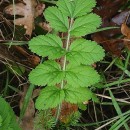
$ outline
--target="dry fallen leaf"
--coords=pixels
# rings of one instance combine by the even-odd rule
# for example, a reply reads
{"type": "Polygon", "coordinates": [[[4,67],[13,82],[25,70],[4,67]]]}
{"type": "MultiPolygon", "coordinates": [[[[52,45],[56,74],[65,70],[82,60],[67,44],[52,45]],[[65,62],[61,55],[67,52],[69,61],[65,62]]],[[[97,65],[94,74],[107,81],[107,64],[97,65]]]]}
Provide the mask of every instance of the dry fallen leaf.
{"type": "MultiPolygon", "coordinates": [[[[23,130],[33,130],[34,128],[34,120],[35,108],[33,98],[37,97],[39,95],[40,89],[35,89],[33,92],[32,97],[30,99],[25,113],[20,124],[20,125],[22,129],[23,130]]],[[[26,84],[23,88],[23,92],[19,95],[21,95],[20,104],[20,111],[22,108],[24,100],[28,87],[26,84]]]]}
{"type": "Polygon", "coordinates": [[[24,17],[15,19],[14,23],[15,25],[19,25],[24,26],[24,27],[26,30],[26,35],[27,35],[31,36],[32,32],[32,31],[34,28],[34,20],[37,16],[41,15],[45,7],[45,4],[37,4],[36,0],[23,0],[23,3],[18,3],[13,6],[12,4],[6,7],[5,9],[5,13],[12,15],[19,15],[24,17]]]}
{"type": "MultiPolygon", "coordinates": [[[[20,124],[20,126],[22,129],[23,130],[33,130],[34,126],[34,120],[35,108],[34,103],[32,97],[29,102],[25,113],[20,124]]],[[[20,106],[20,111],[22,108],[23,104],[25,95],[26,95],[27,90],[28,86],[26,85],[24,85],[23,90],[22,94],[21,92],[20,106]]]]}
{"type": "Polygon", "coordinates": [[[95,42],[96,40],[96,42],[101,44],[105,50],[111,53],[116,56],[121,57],[122,51],[121,53],[123,46],[124,46],[123,41],[122,39],[111,39],[105,36],[104,33],[105,32],[98,32],[100,33],[95,33],[92,37],[95,42]]]}
{"type": "MultiPolygon", "coordinates": [[[[129,15],[130,9],[127,9],[122,11],[111,19],[112,22],[120,26],[121,26],[124,21],[125,18],[129,15]]],[[[127,19],[127,24],[130,24],[130,18],[127,19]]]]}
{"type": "Polygon", "coordinates": [[[48,32],[51,32],[52,30],[52,29],[49,24],[45,23],[46,22],[43,22],[39,23],[39,26],[48,32]]]}
{"type": "Polygon", "coordinates": [[[126,40],[125,39],[130,39],[130,28],[125,24],[127,23],[123,23],[121,27],[121,31],[124,36],[125,36],[124,41],[124,45],[130,50],[130,41],[126,40]]]}
{"type": "Polygon", "coordinates": [[[97,0],[97,4],[98,8],[95,8],[94,11],[95,13],[101,16],[103,20],[106,19],[111,19],[111,17],[113,17],[118,11],[122,6],[123,5],[129,0],[113,0],[115,1],[107,0],[97,0]]]}
{"type": "Polygon", "coordinates": [[[38,56],[29,54],[25,49],[20,46],[13,46],[13,47],[15,50],[16,51],[20,54],[27,58],[27,59],[32,65],[33,66],[35,67],[36,66],[40,63],[40,58],[38,56]]]}
{"type": "MultiPolygon", "coordinates": [[[[68,123],[68,119],[70,115],[78,111],[78,106],[77,105],[65,102],[63,102],[62,105],[61,112],[59,118],[60,121],[64,123],[68,123]]],[[[52,110],[53,115],[57,114],[56,113],[56,109],[55,108],[53,109],[52,110]]]]}
{"type": "Polygon", "coordinates": [[[130,38],[130,28],[125,24],[127,23],[123,23],[121,27],[121,31],[123,35],[130,38]]]}

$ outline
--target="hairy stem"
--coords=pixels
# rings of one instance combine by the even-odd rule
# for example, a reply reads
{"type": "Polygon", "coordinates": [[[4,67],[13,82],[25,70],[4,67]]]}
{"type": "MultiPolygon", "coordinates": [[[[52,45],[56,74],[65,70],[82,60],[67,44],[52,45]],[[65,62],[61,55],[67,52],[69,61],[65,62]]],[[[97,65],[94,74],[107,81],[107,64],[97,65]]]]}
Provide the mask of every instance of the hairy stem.
{"type": "Polygon", "coordinates": [[[61,110],[62,104],[59,104],[57,109],[56,116],[55,124],[57,124],[60,114],[61,110]]]}
{"type": "MultiPolygon", "coordinates": [[[[73,22],[73,18],[71,18],[70,21],[70,23],[67,36],[66,47],[66,51],[68,51],[70,42],[70,33],[73,22]]],[[[56,115],[56,121],[55,121],[57,124],[58,118],[59,118],[62,106],[62,103],[58,105],[58,107],[56,115]]],[[[62,70],[65,71],[66,70],[67,60],[66,56],[65,54],[63,62],[63,66],[62,70]]],[[[61,87],[59,88],[63,89],[64,87],[64,80],[62,80],[61,85],[61,87]]]]}

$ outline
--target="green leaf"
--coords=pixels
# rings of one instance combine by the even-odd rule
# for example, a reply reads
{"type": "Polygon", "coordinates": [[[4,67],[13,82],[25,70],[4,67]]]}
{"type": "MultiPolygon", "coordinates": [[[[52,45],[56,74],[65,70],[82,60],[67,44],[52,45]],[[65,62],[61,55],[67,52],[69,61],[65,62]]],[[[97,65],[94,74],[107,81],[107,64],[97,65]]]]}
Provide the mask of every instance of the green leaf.
{"type": "Polygon", "coordinates": [[[83,16],[80,17],[75,20],[73,26],[72,24],[71,33],[70,31],[71,36],[77,36],[78,37],[86,35],[91,33],[95,31],[97,27],[99,27],[101,23],[101,19],[98,15],[91,13],[90,14],[83,16]]]}
{"type": "Polygon", "coordinates": [[[93,93],[92,97],[92,101],[98,103],[100,103],[100,101],[96,94],[93,93]]]}
{"type": "Polygon", "coordinates": [[[11,121],[11,116],[9,112],[10,111],[9,108],[10,107],[9,104],[7,104],[5,100],[1,97],[0,98],[0,104],[2,104],[0,108],[0,114],[2,118],[2,125],[0,126],[0,130],[6,130],[8,128],[11,121]]]}
{"type": "Polygon", "coordinates": [[[101,46],[97,45],[97,43],[95,42],[89,41],[82,38],[83,39],[78,39],[73,42],[70,47],[69,53],[67,53],[67,61],[68,59],[70,63],[77,64],[81,64],[81,63],[83,64],[90,65],[98,61],[102,60],[105,54],[104,55],[104,51],[101,46]]]}
{"type": "Polygon", "coordinates": [[[87,107],[86,104],[80,103],[78,104],[78,108],[84,111],[88,108],[87,107]]]}
{"type": "Polygon", "coordinates": [[[62,32],[67,32],[68,31],[69,23],[67,16],[60,11],[57,7],[50,7],[46,9],[44,13],[44,15],[46,19],[50,24],[52,28],[53,28],[57,31],[62,32]]]}
{"type": "Polygon", "coordinates": [[[2,122],[3,120],[0,114],[0,126],[2,126],[2,122]]]}
{"type": "Polygon", "coordinates": [[[87,13],[91,12],[93,7],[95,7],[96,3],[96,1],[94,0],[89,0],[91,1],[85,0],[60,0],[57,2],[58,8],[63,12],[61,13],[65,14],[71,18],[75,18],[79,16],[85,15],[87,13]]]}
{"type": "Polygon", "coordinates": [[[3,99],[5,98],[0,97],[0,104],[2,104],[0,107],[0,115],[2,119],[1,125],[0,126],[0,130],[7,130],[12,128],[12,130],[21,130],[20,127],[19,128],[17,121],[16,123],[16,118],[12,109],[8,103],[3,99]]]}
{"type": "Polygon", "coordinates": [[[68,86],[64,88],[65,97],[65,101],[68,102],[78,104],[76,103],[80,103],[86,101],[87,101],[92,98],[92,93],[88,88],[84,88],[80,87],[76,88],[71,86],[68,86]]]}
{"type": "Polygon", "coordinates": [[[74,87],[80,86],[85,87],[91,86],[92,85],[98,82],[99,82],[100,78],[100,77],[96,71],[90,66],[81,65],[77,66],[72,65],[68,65],[66,69],[66,75],[65,80],[66,78],[67,83],[74,87]]]}
{"type": "Polygon", "coordinates": [[[48,109],[49,108],[53,108],[57,106],[58,104],[62,103],[62,102],[64,99],[65,95],[63,90],[53,86],[51,87],[47,86],[49,87],[44,88],[41,92],[39,96],[36,101],[36,105],[35,103],[37,109],[40,110],[48,109]]]}
{"type": "Polygon", "coordinates": [[[76,87],[78,86],[82,86],[84,87],[92,85],[98,82],[99,80],[100,79],[98,74],[92,67],[88,66],[81,65],[77,66],[73,65],[68,65],[66,69],[66,71],[62,71],[60,66],[57,62],[53,61],[47,61],[42,64],[38,65],[34,70],[33,69],[29,75],[29,79],[32,84],[42,86],[47,85],[49,86],[57,84],[55,83],[59,83],[63,80],[66,80],[68,84],[69,84],[76,87]]]}
{"type": "Polygon", "coordinates": [[[32,39],[31,40],[29,43],[29,49],[31,49],[31,51],[39,55],[40,56],[44,57],[48,56],[50,60],[51,59],[54,59],[59,58],[63,55],[64,55],[65,52],[63,48],[62,47],[62,42],[60,38],[61,37],[55,36],[57,35],[48,34],[47,35],[43,36],[45,35],[41,35],[36,37],[32,39]]]}
{"type": "Polygon", "coordinates": [[[43,64],[39,64],[34,70],[33,69],[29,75],[29,79],[32,84],[42,86],[47,85],[52,86],[50,85],[55,85],[56,83],[60,83],[63,78],[64,78],[64,74],[61,70],[61,68],[59,64],[57,62],[48,60],[49,61],[44,62],[43,64]]]}

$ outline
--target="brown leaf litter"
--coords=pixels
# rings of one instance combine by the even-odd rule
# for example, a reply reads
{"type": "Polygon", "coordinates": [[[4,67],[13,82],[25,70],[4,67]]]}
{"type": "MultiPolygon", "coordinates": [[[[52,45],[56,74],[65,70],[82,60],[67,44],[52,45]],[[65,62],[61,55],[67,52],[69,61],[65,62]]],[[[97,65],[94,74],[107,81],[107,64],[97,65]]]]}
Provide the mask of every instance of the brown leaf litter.
{"type": "Polygon", "coordinates": [[[23,16],[22,18],[18,18],[14,20],[14,24],[20,26],[24,26],[24,27],[26,30],[26,35],[27,35],[31,36],[32,32],[32,31],[34,28],[34,19],[43,13],[44,7],[45,9],[45,4],[37,4],[36,0],[23,0],[23,2],[17,3],[14,5],[12,4],[8,6],[5,8],[5,12],[6,14],[15,15],[23,16]]]}

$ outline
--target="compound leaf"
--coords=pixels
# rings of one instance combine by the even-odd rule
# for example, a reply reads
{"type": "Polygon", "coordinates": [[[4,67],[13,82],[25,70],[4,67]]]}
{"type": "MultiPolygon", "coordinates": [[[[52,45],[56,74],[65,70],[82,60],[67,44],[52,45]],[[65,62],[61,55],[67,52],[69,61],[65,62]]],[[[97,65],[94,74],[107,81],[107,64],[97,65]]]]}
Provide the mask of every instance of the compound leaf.
{"type": "Polygon", "coordinates": [[[75,20],[73,26],[72,24],[71,33],[70,31],[71,36],[77,36],[78,37],[83,36],[87,34],[89,34],[95,31],[97,27],[99,27],[101,23],[101,19],[98,15],[91,13],[90,14],[83,16],[79,17],[75,20]]]}
{"type": "MultiPolygon", "coordinates": [[[[63,47],[64,46],[61,39],[57,35],[48,34],[44,36],[39,36],[31,40],[29,44],[29,48],[35,53],[39,55],[44,57],[48,56],[49,60],[37,66],[29,75],[29,79],[32,84],[36,85],[43,86],[47,85],[47,87],[42,90],[39,96],[36,101],[36,107],[38,110],[42,110],[56,107],[64,101],[72,103],[80,103],[84,101],[87,101],[92,98],[93,94],[87,87],[92,85],[98,83],[100,79],[100,77],[94,68],[89,65],[102,59],[104,55],[103,49],[94,42],[90,41],[86,41],[85,39],[81,38],[73,42],[69,47],[67,53],[63,47]],[[66,55],[63,60],[64,64],[62,67],[57,62],[52,60],[62,57],[62,56],[66,55]],[[66,86],[61,86],[62,89],[58,88],[57,85],[63,85],[66,84],[66,86]],[[67,62],[66,60],[67,57],[67,62]]],[[[101,22],[101,18],[95,14],[90,13],[92,9],[95,5],[95,0],[60,0],[56,3],[58,7],[48,7],[44,13],[46,20],[50,23],[51,29],[52,27],[55,31],[62,32],[69,32],[67,42],[69,39],[69,34],[71,38],[72,37],[80,37],[93,32],[97,30],[95,29],[100,26],[101,22]]]]}
{"type": "Polygon", "coordinates": [[[83,39],[78,39],[73,42],[70,47],[69,53],[67,53],[67,59],[68,59],[70,63],[77,64],[81,64],[81,63],[83,64],[90,65],[94,63],[95,62],[102,60],[105,54],[104,55],[104,51],[101,46],[97,45],[97,43],[89,40],[86,40],[82,38],[83,39]]]}
{"type": "Polygon", "coordinates": [[[57,7],[50,7],[46,9],[44,13],[46,20],[50,23],[51,27],[55,29],[56,31],[63,32],[67,32],[68,31],[69,23],[67,16],[60,11],[57,7]]]}
{"type": "Polygon", "coordinates": [[[55,85],[56,83],[60,83],[60,81],[64,78],[64,74],[61,70],[61,67],[60,66],[57,62],[49,60],[47,61],[42,64],[39,64],[34,70],[33,69],[29,75],[29,79],[32,84],[41,86],[46,85],[50,85],[48,86],[55,85]]]}
{"type": "Polygon", "coordinates": [[[29,49],[31,49],[31,51],[39,55],[40,56],[44,57],[48,56],[50,60],[51,59],[54,59],[59,58],[63,55],[64,55],[65,52],[63,48],[62,47],[62,42],[60,38],[61,37],[55,36],[57,35],[48,34],[47,35],[43,36],[45,35],[41,35],[34,38],[30,40],[29,45],[29,49]]]}
{"type": "Polygon", "coordinates": [[[66,76],[65,78],[68,84],[75,87],[79,86],[86,87],[87,87],[99,82],[100,77],[98,73],[90,66],[81,65],[77,66],[71,65],[71,64],[67,66],[66,71],[66,76]]]}
{"type": "Polygon", "coordinates": [[[68,102],[78,104],[76,103],[80,103],[86,101],[87,101],[92,98],[92,93],[88,88],[84,88],[80,87],[76,88],[71,86],[68,86],[64,88],[65,97],[65,101],[68,102]]]}
{"type": "Polygon", "coordinates": [[[58,7],[62,12],[63,13],[70,17],[71,18],[75,18],[79,16],[85,15],[87,13],[91,12],[93,7],[95,7],[96,3],[96,1],[94,0],[59,0],[57,3],[58,7]]]}
{"type": "Polygon", "coordinates": [[[41,92],[39,96],[36,101],[36,105],[35,103],[37,109],[40,110],[48,109],[49,108],[53,108],[57,106],[58,104],[62,103],[62,102],[64,99],[65,95],[63,90],[53,86],[49,87],[49,86],[45,88],[41,91],[41,92]]]}

